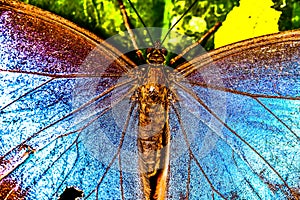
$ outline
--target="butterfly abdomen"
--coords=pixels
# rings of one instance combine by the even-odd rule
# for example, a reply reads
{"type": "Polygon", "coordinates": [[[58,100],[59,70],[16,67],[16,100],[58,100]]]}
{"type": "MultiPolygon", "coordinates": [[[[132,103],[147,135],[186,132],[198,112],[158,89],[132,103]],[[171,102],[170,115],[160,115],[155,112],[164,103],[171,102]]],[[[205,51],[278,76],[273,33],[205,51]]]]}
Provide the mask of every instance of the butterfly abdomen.
{"type": "Polygon", "coordinates": [[[168,121],[169,117],[169,103],[168,99],[171,91],[165,86],[165,78],[162,71],[162,68],[150,66],[143,85],[138,88],[139,118],[138,139],[139,167],[140,175],[145,199],[158,199],[160,200],[165,199],[165,196],[167,189],[168,167],[169,163],[169,154],[170,134],[168,121]]]}

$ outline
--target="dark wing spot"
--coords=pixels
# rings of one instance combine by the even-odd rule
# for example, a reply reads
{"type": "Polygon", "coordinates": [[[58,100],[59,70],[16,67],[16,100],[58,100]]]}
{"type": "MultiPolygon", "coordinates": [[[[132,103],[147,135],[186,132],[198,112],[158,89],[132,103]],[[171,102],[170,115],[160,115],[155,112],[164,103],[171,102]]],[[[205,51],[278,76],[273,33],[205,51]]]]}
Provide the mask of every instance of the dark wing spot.
{"type": "Polygon", "coordinates": [[[80,190],[75,187],[71,186],[73,187],[66,187],[66,188],[62,194],[60,196],[58,200],[75,200],[80,197],[83,197],[83,191],[80,190]]]}

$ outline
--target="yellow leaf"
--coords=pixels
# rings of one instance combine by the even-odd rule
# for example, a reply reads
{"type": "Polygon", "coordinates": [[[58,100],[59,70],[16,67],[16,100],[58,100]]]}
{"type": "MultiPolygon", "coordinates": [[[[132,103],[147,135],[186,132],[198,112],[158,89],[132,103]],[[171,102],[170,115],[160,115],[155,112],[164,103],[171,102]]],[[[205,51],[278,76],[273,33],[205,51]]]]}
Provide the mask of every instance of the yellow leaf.
{"type": "Polygon", "coordinates": [[[281,12],[277,11],[270,6],[274,6],[272,0],[240,0],[240,6],[235,8],[228,14],[226,19],[223,24],[220,28],[215,34],[215,48],[229,44],[246,39],[267,34],[278,32],[278,22],[281,12]]]}

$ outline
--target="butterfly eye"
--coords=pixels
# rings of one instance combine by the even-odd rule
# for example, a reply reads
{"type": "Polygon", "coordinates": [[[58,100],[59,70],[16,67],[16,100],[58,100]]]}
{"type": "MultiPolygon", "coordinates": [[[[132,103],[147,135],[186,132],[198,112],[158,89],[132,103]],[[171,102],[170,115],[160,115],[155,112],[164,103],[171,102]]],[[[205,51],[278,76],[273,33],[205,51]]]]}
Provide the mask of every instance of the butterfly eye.
{"type": "Polygon", "coordinates": [[[166,56],[168,52],[166,48],[163,47],[161,50],[162,54],[166,56]]]}
{"type": "Polygon", "coordinates": [[[151,52],[155,49],[152,47],[146,49],[146,54],[152,53],[151,52]]]}

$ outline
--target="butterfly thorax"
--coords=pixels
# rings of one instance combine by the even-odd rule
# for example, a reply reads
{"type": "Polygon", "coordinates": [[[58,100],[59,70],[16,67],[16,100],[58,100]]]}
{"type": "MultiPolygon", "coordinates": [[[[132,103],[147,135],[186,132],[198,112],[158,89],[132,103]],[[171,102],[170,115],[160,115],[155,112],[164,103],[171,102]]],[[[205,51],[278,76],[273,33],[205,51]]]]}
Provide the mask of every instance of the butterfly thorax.
{"type": "Polygon", "coordinates": [[[172,97],[170,89],[168,87],[168,82],[164,70],[165,66],[156,64],[158,65],[149,65],[145,72],[141,85],[137,91],[137,99],[139,107],[138,138],[139,167],[142,185],[145,199],[165,199],[165,196],[167,189],[168,167],[169,163],[169,154],[170,134],[168,121],[169,119],[169,112],[170,100],[172,97]]]}

